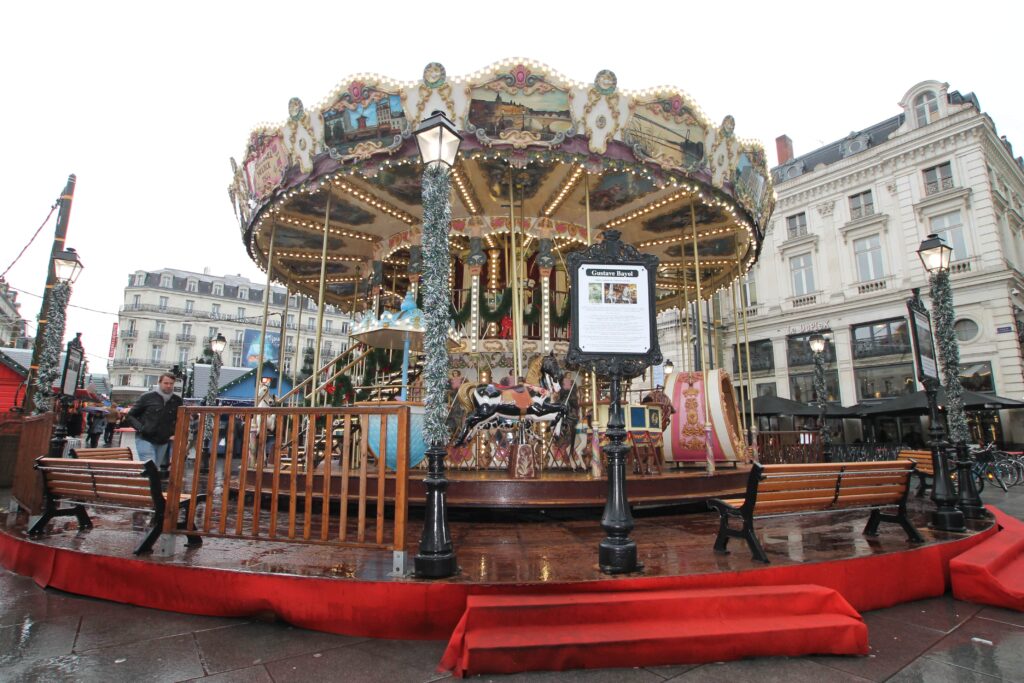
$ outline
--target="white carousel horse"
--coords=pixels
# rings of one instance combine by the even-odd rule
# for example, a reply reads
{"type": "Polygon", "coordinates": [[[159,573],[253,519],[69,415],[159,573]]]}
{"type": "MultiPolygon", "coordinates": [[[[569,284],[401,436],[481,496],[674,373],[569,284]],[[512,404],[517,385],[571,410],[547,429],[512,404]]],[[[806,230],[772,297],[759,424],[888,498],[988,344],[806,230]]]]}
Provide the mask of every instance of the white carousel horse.
{"type": "Polygon", "coordinates": [[[562,420],[568,409],[566,405],[553,401],[560,388],[563,374],[553,353],[546,356],[538,356],[531,364],[531,369],[539,363],[541,387],[525,383],[510,387],[496,386],[492,384],[475,384],[463,383],[458,395],[471,410],[466,419],[463,428],[454,442],[455,447],[461,446],[474,437],[478,430],[501,420],[538,422],[536,421],[552,422],[555,436],[560,434],[562,420]]]}

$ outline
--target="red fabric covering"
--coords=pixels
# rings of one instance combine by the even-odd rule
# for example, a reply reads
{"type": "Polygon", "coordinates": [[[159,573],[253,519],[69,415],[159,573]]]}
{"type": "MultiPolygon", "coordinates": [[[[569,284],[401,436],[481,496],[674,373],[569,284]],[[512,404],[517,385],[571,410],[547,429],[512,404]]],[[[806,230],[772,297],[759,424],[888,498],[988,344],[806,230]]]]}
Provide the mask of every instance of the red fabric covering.
{"type": "Polygon", "coordinates": [[[957,599],[1024,611],[1024,524],[991,506],[989,510],[994,514],[1000,530],[981,543],[954,558],[950,562],[951,579],[954,595],[957,599]]]}
{"type": "Polygon", "coordinates": [[[836,591],[819,586],[803,585],[605,593],[582,593],[542,596],[471,596],[439,666],[439,671],[451,670],[458,678],[468,674],[664,665],[731,660],[753,656],[799,656],[809,654],[867,654],[867,628],[856,611],[836,591]]]}
{"type": "Polygon", "coordinates": [[[34,578],[37,584],[77,594],[158,609],[213,616],[246,617],[269,610],[298,627],[357,636],[397,639],[447,639],[461,618],[470,595],[585,593],[772,585],[814,584],[836,589],[856,610],[865,611],[943,594],[949,585],[948,561],[996,532],[994,528],[959,540],[913,548],[902,552],[837,561],[756,568],[747,571],[662,577],[634,577],[567,584],[474,584],[466,582],[372,581],[274,575],[177,565],[157,560],[102,556],[50,546],[0,529],[0,564],[15,572],[34,578]]]}

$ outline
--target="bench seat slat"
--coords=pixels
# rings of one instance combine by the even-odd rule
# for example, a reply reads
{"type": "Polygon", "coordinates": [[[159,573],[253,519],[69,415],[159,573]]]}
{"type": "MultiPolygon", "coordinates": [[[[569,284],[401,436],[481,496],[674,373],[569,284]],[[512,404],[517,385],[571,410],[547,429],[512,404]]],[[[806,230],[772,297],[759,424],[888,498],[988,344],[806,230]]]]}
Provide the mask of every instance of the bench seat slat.
{"type": "Polygon", "coordinates": [[[72,470],[85,469],[100,469],[106,471],[113,469],[118,470],[128,470],[140,472],[144,470],[145,463],[134,461],[115,461],[100,459],[96,460],[86,459],[58,458],[40,458],[38,461],[39,469],[72,470]]]}
{"type": "Polygon", "coordinates": [[[73,489],[66,489],[62,487],[50,488],[51,493],[68,499],[82,502],[107,503],[113,502],[140,506],[152,509],[153,501],[151,496],[134,495],[127,493],[121,493],[103,492],[98,495],[92,492],[73,489]]]}
{"type": "Polygon", "coordinates": [[[56,483],[70,483],[90,485],[94,484],[107,484],[142,488],[149,490],[148,481],[142,477],[132,476],[120,476],[116,474],[104,475],[100,474],[53,472],[45,472],[46,481],[56,483]]]}
{"type": "Polygon", "coordinates": [[[127,485],[112,483],[105,483],[93,485],[89,483],[64,481],[59,481],[49,480],[48,485],[51,490],[64,490],[103,493],[103,492],[130,493],[134,495],[144,495],[152,501],[148,481],[146,486],[142,487],[135,484],[127,485]]]}
{"type": "Polygon", "coordinates": [[[832,472],[837,473],[841,470],[845,472],[852,472],[864,470],[908,470],[910,464],[898,461],[870,461],[866,462],[790,464],[763,465],[763,473],[768,476],[775,474],[815,474],[832,472]]]}
{"type": "Polygon", "coordinates": [[[73,449],[76,458],[89,459],[118,460],[133,460],[133,455],[131,449],[126,447],[115,447],[111,448],[89,448],[73,449]]]}

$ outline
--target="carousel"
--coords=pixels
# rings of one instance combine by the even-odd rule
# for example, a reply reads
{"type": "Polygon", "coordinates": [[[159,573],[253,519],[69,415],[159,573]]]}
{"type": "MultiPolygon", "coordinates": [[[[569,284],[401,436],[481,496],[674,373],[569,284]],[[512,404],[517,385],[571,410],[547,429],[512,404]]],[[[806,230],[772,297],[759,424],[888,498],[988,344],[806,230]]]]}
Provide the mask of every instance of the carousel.
{"type": "MultiPolygon", "coordinates": [[[[710,333],[716,305],[739,300],[745,274],[756,260],[775,201],[763,147],[735,135],[733,116],[712,123],[689,96],[675,88],[621,91],[614,73],[603,69],[591,83],[576,82],[533,60],[510,59],[465,76],[451,77],[441,64],[429,63],[418,81],[364,74],[346,79],[314,107],[292,97],[284,123],[262,125],[251,132],[240,164],[233,158],[229,192],[247,252],[272,281],[316,303],[319,328],[326,307],[353,315],[352,345],[336,358],[322,357],[318,330],[310,378],[280,400],[289,405],[400,403],[413,406],[408,466],[422,469],[425,447],[421,431],[424,289],[422,168],[414,130],[436,111],[452,119],[463,139],[451,176],[449,365],[451,372],[448,413],[450,505],[601,504],[604,496],[600,450],[608,410],[603,380],[564,366],[570,331],[570,296],[565,255],[601,240],[606,230],[619,231],[621,240],[657,257],[656,311],[676,310],[701,343],[680,344],[676,364],[634,380],[626,412],[633,465],[632,498],[663,503],[738,488],[751,453],[749,428],[734,396],[734,379],[714,364],[710,333]]],[[[630,292],[610,286],[596,295],[609,306],[629,302],[630,292]]],[[[390,444],[388,454],[370,454],[393,468],[397,450],[390,444]]]]}

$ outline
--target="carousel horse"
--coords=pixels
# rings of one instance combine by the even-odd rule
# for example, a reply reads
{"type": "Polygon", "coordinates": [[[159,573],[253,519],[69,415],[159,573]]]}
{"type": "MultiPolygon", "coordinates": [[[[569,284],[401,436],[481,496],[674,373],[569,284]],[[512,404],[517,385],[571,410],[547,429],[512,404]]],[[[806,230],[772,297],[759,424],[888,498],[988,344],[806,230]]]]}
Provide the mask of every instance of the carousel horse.
{"type": "Polygon", "coordinates": [[[546,356],[537,356],[531,362],[528,378],[539,377],[540,386],[524,383],[509,387],[496,386],[492,384],[476,384],[464,383],[459,391],[459,397],[469,408],[469,414],[460,433],[453,443],[455,447],[461,446],[469,441],[479,429],[490,426],[500,420],[539,422],[552,422],[555,436],[560,434],[561,423],[568,410],[566,404],[555,402],[554,398],[560,387],[563,373],[553,353],[546,356]]]}

